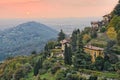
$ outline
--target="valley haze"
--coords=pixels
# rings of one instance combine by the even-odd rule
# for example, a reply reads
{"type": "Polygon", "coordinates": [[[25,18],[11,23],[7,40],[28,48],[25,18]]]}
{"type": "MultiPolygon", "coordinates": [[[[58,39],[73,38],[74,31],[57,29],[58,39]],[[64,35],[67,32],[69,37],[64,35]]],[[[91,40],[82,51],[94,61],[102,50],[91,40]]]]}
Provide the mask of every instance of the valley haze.
{"type": "Polygon", "coordinates": [[[26,19],[28,18],[23,19],[17,18],[19,19],[0,19],[0,30],[8,29],[9,28],[14,27],[20,24],[31,21],[36,21],[44,24],[58,31],[60,31],[62,28],[66,34],[71,34],[74,29],[78,29],[79,27],[80,30],[84,29],[84,27],[92,26],[90,25],[91,21],[98,21],[102,19],[102,17],[87,17],[85,18],[48,18],[34,19],[36,18],[32,19],[33,18],[29,19],[30,18],[26,19]]]}

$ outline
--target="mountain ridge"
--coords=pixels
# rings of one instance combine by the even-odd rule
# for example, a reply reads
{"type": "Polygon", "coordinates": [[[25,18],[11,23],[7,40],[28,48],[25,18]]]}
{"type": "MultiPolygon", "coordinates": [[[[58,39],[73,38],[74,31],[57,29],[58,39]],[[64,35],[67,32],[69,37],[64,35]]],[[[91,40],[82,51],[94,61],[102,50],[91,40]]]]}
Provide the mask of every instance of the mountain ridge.
{"type": "Polygon", "coordinates": [[[6,57],[4,56],[15,55],[13,56],[18,55],[29,55],[29,53],[30,53],[35,50],[35,51],[40,52],[43,48],[43,47],[48,40],[53,39],[57,37],[57,33],[59,33],[53,29],[52,29],[45,25],[37,22],[31,21],[32,22],[27,22],[19,25],[13,28],[8,29],[1,32],[0,35],[0,54],[4,54],[1,56],[6,57]]]}

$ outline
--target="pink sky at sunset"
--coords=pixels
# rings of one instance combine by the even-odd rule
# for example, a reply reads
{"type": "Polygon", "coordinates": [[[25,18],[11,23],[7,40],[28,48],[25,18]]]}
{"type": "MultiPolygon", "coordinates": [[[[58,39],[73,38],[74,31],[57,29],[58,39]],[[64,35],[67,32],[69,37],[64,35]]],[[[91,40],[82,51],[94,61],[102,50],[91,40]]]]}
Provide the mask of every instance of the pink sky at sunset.
{"type": "Polygon", "coordinates": [[[0,3],[0,18],[57,18],[80,17],[99,17],[104,15],[107,14],[112,11],[112,10],[115,6],[117,4],[118,0],[1,0],[0,3]]]}

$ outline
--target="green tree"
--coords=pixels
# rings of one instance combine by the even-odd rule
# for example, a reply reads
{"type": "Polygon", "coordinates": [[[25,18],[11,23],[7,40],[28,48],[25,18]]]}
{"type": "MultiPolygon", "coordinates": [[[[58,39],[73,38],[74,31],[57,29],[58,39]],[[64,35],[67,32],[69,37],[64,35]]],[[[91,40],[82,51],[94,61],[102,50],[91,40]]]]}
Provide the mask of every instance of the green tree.
{"type": "Polygon", "coordinates": [[[104,62],[104,70],[109,71],[113,70],[112,65],[109,61],[105,61],[107,62],[104,62]]]}
{"type": "Polygon", "coordinates": [[[77,31],[75,29],[72,34],[71,40],[72,50],[72,51],[76,51],[77,41],[77,31]]]}
{"type": "Polygon", "coordinates": [[[116,15],[120,16],[120,0],[114,9],[113,13],[116,15]]]}
{"type": "Polygon", "coordinates": [[[55,41],[50,41],[45,45],[44,50],[47,51],[51,51],[49,50],[54,49],[56,44],[55,41]]]}
{"type": "Polygon", "coordinates": [[[93,29],[91,32],[91,38],[96,38],[97,36],[97,31],[93,29]]]}
{"type": "Polygon", "coordinates": [[[83,36],[81,34],[77,34],[77,51],[79,52],[83,52],[83,46],[84,48],[83,41],[83,36]]]}
{"type": "Polygon", "coordinates": [[[39,74],[39,69],[43,68],[42,67],[42,58],[40,58],[36,63],[34,67],[34,76],[37,76],[38,72],[39,74]]]}
{"type": "Polygon", "coordinates": [[[64,40],[65,38],[65,34],[61,28],[60,34],[59,32],[58,37],[58,41],[64,40]]]}
{"type": "Polygon", "coordinates": [[[37,53],[38,52],[34,51],[30,54],[34,55],[37,54],[37,53]]]}
{"type": "Polygon", "coordinates": [[[95,61],[94,65],[96,69],[96,70],[100,70],[100,71],[104,69],[104,58],[100,56],[98,56],[95,61]]]}
{"type": "Polygon", "coordinates": [[[74,67],[78,69],[79,68],[88,68],[90,66],[88,66],[91,62],[91,57],[85,53],[84,52],[83,47],[84,49],[84,46],[82,40],[82,35],[79,34],[78,36],[77,45],[77,52],[75,52],[74,59],[74,67]]]}
{"type": "Polygon", "coordinates": [[[66,44],[65,45],[65,49],[64,56],[64,60],[65,64],[71,65],[72,63],[72,54],[71,47],[66,44]]]}
{"type": "Polygon", "coordinates": [[[119,29],[117,36],[117,40],[119,47],[120,45],[120,31],[119,29]]]}
{"type": "Polygon", "coordinates": [[[106,30],[107,29],[103,26],[100,30],[101,33],[104,33],[106,30]]]}

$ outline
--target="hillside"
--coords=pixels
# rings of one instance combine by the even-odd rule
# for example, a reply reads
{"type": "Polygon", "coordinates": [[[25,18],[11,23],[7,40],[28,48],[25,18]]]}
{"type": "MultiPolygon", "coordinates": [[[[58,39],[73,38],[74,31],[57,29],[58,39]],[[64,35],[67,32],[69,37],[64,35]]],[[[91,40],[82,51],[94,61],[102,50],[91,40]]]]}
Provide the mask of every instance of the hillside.
{"type": "Polygon", "coordinates": [[[43,24],[42,24],[35,22],[26,22],[28,23],[24,23],[17,26],[16,27],[5,30],[0,33],[0,60],[2,60],[8,56],[24,55],[28,55],[33,51],[35,51],[40,52],[43,48],[45,44],[48,40],[56,38],[58,32],[54,30],[43,24]]]}
{"type": "MultiPolygon", "coordinates": [[[[10,57],[0,63],[0,80],[120,80],[120,56],[119,58],[120,52],[120,27],[119,20],[120,22],[120,17],[119,13],[120,7],[115,8],[112,13],[109,14],[104,16],[102,21],[95,22],[91,22],[91,27],[85,27],[84,30],[80,31],[79,29],[75,29],[72,34],[71,37],[66,36],[63,30],[62,30],[58,33],[50,28],[42,24],[34,22],[30,22],[18,25],[17,27],[10,29],[0,33],[1,35],[0,44],[0,50],[5,52],[2,52],[0,54],[4,53],[6,54],[2,56],[8,56],[7,52],[9,52],[9,55],[22,55],[23,56],[10,57]],[[37,51],[41,51],[43,49],[43,50],[43,51],[38,54],[34,53],[30,54],[33,50],[37,51]],[[50,39],[56,38],[57,34],[58,34],[58,39],[50,41],[50,39]],[[31,54],[28,56],[24,56],[26,53],[26,55],[31,54]],[[44,49],[42,48],[45,45],[44,49]],[[10,53],[15,52],[12,54],[10,53]]],[[[120,0],[118,4],[117,6],[119,6],[120,2],[120,0]]]]}

